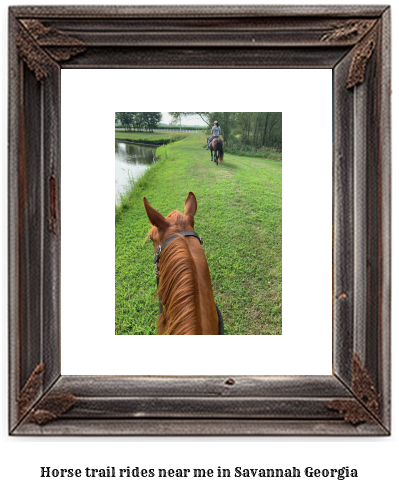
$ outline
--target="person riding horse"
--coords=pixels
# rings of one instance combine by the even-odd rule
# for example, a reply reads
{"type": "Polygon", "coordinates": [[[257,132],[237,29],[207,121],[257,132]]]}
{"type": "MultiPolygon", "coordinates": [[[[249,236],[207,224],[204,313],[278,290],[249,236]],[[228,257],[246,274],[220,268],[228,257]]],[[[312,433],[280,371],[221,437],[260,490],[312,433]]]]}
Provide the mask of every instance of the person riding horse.
{"type": "Polygon", "coordinates": [[[207,142],[207,149],[211,151],[211,161],[215,161],[216,165],[218,165],[219,161],[223,162],[223,157],[224,153],[223,148],[223,142],[220,137],[221,129],[219,125],[218,121],[215,121],[212,130],[212,135],[207,142]]]}
{"type": "Polygon", "coordinates": [[[216,137],[220,137],[219,136],[221,132],[221,129],[217,120],[216,122],[215,120],[214,125],[211,130],[212,131],[212,135],[209,138],[207,142],[207,150],[209,150],[209,146],[211,141],[216,137]]]}

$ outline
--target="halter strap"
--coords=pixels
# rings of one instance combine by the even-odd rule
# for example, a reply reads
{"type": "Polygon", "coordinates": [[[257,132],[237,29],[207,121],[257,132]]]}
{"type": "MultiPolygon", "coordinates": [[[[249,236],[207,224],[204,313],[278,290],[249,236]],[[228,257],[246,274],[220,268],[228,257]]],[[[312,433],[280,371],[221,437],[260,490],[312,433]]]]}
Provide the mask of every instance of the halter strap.
{"type": "Polygon", "coordinates": [[[154,256],[154,264],[155,264],[159,261],[162,250],[173,240],[179,237],[180,236],[192,236],[196,237],[200,241],[201,245],[203,244],[203,240],[202,239],[196,232],[192,231],[184,231],[174,235],[173,235],[168,238],[159,246],[157,248],[156,252],[154,256]]]}
{"type": "MultiPolygon", "coordinates": [[[[159,284],[159,267],[158,263],[161,255],[162,250],[173,240],[179,237],[184,236],[192,236],[197,237],[202,246],[203,241],[201,237],[197,233],[193,231],[184,231],[174,235],[173,235],[166,239],[161,245],[157,247],[156,252],[154,255],[154,260],[155,272],[157,283],[157,288],[159,284]]],[[[162,314],[162,303],[159,298],[159,313],[162,314]]]]}

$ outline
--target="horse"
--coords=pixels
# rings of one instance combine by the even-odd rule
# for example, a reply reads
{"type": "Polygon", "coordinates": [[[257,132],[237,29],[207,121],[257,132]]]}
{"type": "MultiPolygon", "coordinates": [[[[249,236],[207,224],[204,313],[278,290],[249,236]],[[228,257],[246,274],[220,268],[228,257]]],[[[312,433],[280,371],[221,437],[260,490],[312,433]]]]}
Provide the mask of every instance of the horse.
{"type": "Polygon", "coordinates": [[[158,211],[150,205],[147,199],[143,197],[144,207],[152,227],[148,235],[154,244],[154,261],[158,284],[158,293],[160,308],[160,314],[158,320],[158,335],[214,335],[223,334],[223,322],[214,299],[209,269],[205,255],[201,245],[203,241],[194,230],[194,218],[197,208],[197,201],[194,193],[190,191],[185,201],[184,208],[184,214],[177,210],[173,211],[165,217],[158,211]]]}
{"type": "Polygon", "coordinates": [[[220,161],[223,162],[224,153],[223,148],[223,141],[218,137],[214,137],[210,143],[209,148],[210,146],[211,154],[211,160],[213,160],[213,152],[215,152],[215,160],[217,166],[218,164],[218,160],[220,156],[220,161]]]}

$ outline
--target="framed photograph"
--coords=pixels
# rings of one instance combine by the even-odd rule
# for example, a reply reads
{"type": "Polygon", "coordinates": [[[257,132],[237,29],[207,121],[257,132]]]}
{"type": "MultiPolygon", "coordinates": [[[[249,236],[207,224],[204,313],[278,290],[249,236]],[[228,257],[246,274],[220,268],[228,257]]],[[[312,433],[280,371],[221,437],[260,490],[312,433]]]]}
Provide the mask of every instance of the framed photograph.
{"type": "MultiPolygon", "coordinates": [[[[164,94],[187,107],[195,94],[197,104],[207,106],[209,97],[207,86],[214,78],[214,71],[207,69],[62,70],[61,140],[69,143],[61,147],[62,187],[61,329],[61,349],[61,374],[76,375],[192,375],[288,375],[331,374],[331,223],[324,220],[332,211],[332,71],[320,69],[230,69],[218,72],[221,89],[217,94],[217,105],[244,107],[249,111],[214,115],[220,119],[226,151],[223,161],[216,165],[205,148],[208,132],[175,133],[114,130],[115,109],[131,104],[140,109],[164,108],[164,94]],[[147,236],[151,227],[143,202],[143,196],[164,215],[175,209],[182,211],[189,191],[195,192],[197,204],[194,229],[201,237],[211,276],[214,299],[223,317],[225,335],[248,335],[244,337],[230,336],[219,339],[180,337],[168,341],[140,336],[115,340],[115,335],[156,334],[159,308],[153,258],[154,246],[147,236]],[[127,194],[127,203],[114,211],[113,136],[115,131],[116,138],[159,141],[178,140],[160,148],[137,147],[151,156],[147,171],[127,194]],[[241,124],[261,128],[245,138],[264,138],[266,120],[278,123],[282,115],[284,123],[284,169],[279,151],[262,148],[258,151],[241,144],[239,133],[241,124]],[[311,318],[298,292],[311,291],[314,307],[311,318]],[[274,113],[259,112],[259,94],[263,95],[261,105],[274,113]],[[241,88],[246,80],[251,87],[251,94],[241,88]],[[319,184],[308,189],[310,176],[319,184]],[[308,264],[318,265],[309,276],[308,264]],[[284,337],[280,336],[282,316],[284,320],[284,337]],[[87,210],[88,220],[82,220],[82,210],[87,210]],[[137,101],[134,94],[149,94],[137,101]],[[258,156],[273,151],[272,158],[258,156]],[[287,92],[295,77],[295,89],[287,92]],[[282,180],[285,198],[282,205],[282,180]]],[[[137,165],[133,144],[116,141],[115,163],[130,177],[137,165]]],[[[195,114],[181,119],[194,122],[195,114]]],[[[116,169],[115,181],[121,182],[116,169]]],[[[161,116],[167,122],[168,112],[161,116]]]]}
{"type": "MultiPolygon", "coordinates": [[[[390,435],[390,212],[391,208],[390,145],[390,7],[380,6],[254,6],[210,7],[206,6],[102,7],[75,6],[9,8],[9,338],[10,342],[9,431],[11,435],[338,435],[350,436],[390,435]],[[315,335],[303,333],[301,346],[284,326],[282,337],[187,338],[197,345],[177,354],[174,337],[118,337],[116,356],[128,363],[123,367],[96,365],[96,359],[109,359],[107,349],[95,345],[102,315],[103,298],[85,296],[96,282],[95,275],[108,276],[114,288],[114,272],[99,260],[89,263],[94,240],[99,246],[109,242],[109,236],[96,235],[102,223],[113,219],[114,209],[95,217],[89,206],[79,207],[79,194],[86,192],[94,199],[107,189],[114,200],[114,189],[89,183],[91,168],[79,155],[65,130],[69,124],[64,115],[77,109],[75,124],[78,133],[87,88],[83,79],[102,88],[104,99],[96,98],[104,113],[117,84],[140,87],[138,79],[169,80],[188,71],[204,84],[203,74],[215,75],[215,69],[227,90],[226,74],[246,73],[248,80],[263,109],[259,74],[277,77],[283,73],[288,101],[291,83],[300,84],[301,73],[311,74],[309,85],[323,85],[331,95],[323,102],[319,124],[327,139],[316,138],[333,158],[321,161],[326,178],[316,178],[314,168],[307,171],[316,191],[307,209],[322,209],[320,230],[332,230],[332,273],[312,276],[317,267],[298,244],[298,268],[293,261],[292,280],[284,283],[283,303],[290,286],[297,303],[293,318],[301,312],[300,327],[315,325],[315,335]],[[287,372],[279,366],[267,364],[268,349],[283,338],[298,360],[320,359],[330,368],[312,376],[304,366],[287,372]],[[65,346],[70,345],[70,358],[85,362],[87,367],[71,369],[63,363],[65,346]],[[152,363],[154,349],[169,354],[159,367],[152,363]],[[196,357],[211,346],[208,358],[218,364],[201,365],[196,357]],[[332,288],[332,307],[322,286],[327,278],[332,288]],[[119,82],[101,84],[116,74],[119,82]],[[72,302],[66,300],[69,292],[76,291],[72,302]],[[328,335],[318,340],[317,331],[328,335]],[[75,194],[77,206],[71,214],[75,194]]],[[[297,170],[285,166],[283,158],[284,188],[297,170]]],[[[296,227],[303,228],[301,219],[284,229],[283,242],[296,227]]],[[[316,248],[331,251],[331,235],[328,245],[316,248]]],[[[283,216],[289,225],[293,211],[283,216]]],[[[160,109],[143,104],[139,109],[160,109]]],[[[292,358],[288,351],[278,359],[292,358]]],[[[86,116],[91,97],[86,96],[86,116]]],[[[212,84],[203,91],[212,93],[212,84]]],[[[314,142],[312,152],[319,152],[314,142]]]]}

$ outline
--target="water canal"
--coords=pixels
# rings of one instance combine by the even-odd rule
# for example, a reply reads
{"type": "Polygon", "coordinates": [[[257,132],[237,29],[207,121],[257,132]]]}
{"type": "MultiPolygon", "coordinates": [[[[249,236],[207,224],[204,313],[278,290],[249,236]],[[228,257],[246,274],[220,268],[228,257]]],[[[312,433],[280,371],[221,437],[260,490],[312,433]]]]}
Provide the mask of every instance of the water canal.
{"type": "Polygon", "coordinates": [[[146,171],[154,161],[156,149],[156,147],[145,146],[119,142],[115,141],[115,203],[118,204],[120,194],[124,192],[129,185],[146,171]]]}

